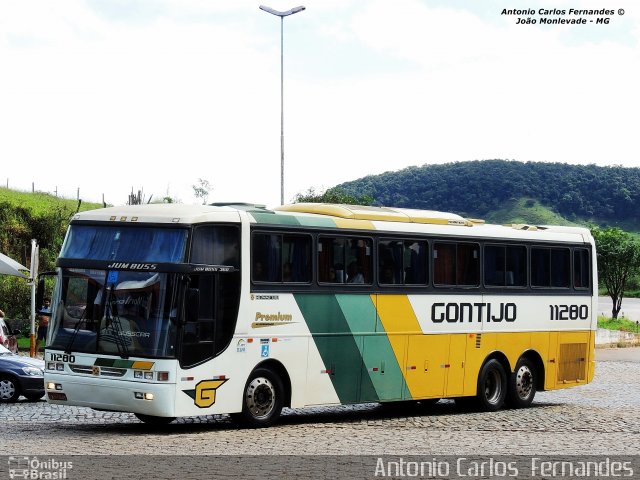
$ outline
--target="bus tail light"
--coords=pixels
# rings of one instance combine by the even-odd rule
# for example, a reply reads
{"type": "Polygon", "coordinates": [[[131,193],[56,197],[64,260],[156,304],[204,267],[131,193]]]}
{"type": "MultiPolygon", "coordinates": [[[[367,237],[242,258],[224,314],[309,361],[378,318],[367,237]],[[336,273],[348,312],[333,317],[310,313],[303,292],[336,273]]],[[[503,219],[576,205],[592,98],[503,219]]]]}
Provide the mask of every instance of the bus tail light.
{"type": "Polygon", "coordinates": [[[157,372],[157,380],[160,381],[168,381],[169,377],[169,372],[163,371],[159,372],[157,372]]]}

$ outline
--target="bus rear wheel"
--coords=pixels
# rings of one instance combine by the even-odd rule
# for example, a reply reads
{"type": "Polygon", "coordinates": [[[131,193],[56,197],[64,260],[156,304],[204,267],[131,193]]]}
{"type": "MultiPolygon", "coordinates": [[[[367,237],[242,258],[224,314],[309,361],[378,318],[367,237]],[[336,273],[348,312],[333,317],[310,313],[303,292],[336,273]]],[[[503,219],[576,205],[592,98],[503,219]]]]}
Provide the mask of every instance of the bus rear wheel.
{"type": "Polygon", "coordinates": [[[504,404],[507,391],[507,377],[504,369],[501,363],[497,359],[492,359],[485,363],[480,372],[478,380],[478,386],[476,400],[477,405],[484,411],[498,411],[504,404]]]}
{"type": "Polygon", "coordinates": [[[252,373],[247,382],[243,393],[242,412],[232,415],[233,419],[244,425],[253,428],[260,428],[269,426],[275,423],[279,417],[283,407],[284,397],[284,388],[281,380],[271,369],[259,368],[252,373]]]}
{"type": "Polygon", "coordinates": [[[508,394],[508,401],[510,405],[516,408],[524,408],[530,406],[533,401],[536,391],[536,375],[535,368],[532,363],[526,358],[521,358],[516,365],[514,373],[510,376],[508,394]]]}
{"type": "Polygon", "coordinates": [[[175,420],[175,417],[162,417],[135,413],[135,416],[141,421],[146,424],[153,426],[163,426],[168,424],[175,420]]]}

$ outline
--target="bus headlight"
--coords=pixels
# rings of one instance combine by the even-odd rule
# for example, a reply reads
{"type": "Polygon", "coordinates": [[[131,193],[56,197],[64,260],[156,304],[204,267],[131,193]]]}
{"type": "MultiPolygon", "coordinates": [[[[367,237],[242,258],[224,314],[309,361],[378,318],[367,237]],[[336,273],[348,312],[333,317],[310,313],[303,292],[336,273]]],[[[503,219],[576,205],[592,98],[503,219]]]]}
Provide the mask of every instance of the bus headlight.
{"type": "Polygon", "coordinates": [[[152,400],[154,399],[154,395],[153,393],[145,392],[134,392],[134,397],[137,399],[152,400]]]}

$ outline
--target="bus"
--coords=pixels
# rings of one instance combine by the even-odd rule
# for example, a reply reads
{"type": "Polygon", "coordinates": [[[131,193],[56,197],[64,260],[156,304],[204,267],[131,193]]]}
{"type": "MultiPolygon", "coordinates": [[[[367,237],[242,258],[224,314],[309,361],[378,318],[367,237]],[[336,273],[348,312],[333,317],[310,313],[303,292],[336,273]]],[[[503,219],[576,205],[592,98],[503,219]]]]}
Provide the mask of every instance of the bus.
{"type": "Polygon", "coordinates": [[[195,206],[169,204],[114,207],[78,213],[72,218],[57,263],[45,357],[45,386],[49,403],[134,413],[143,422],[162,424],[184,416],[227,414],[251,428],[273,425],[284,407],[415,401],[430,404],[446,397],[488,411],[531,405],[536,392],[584,385],[593,379],[597,299],[596,245],[588,229],[568,226],[495,225],[449,213],[384,207],[301,203],[269,209],[256,204],[219,204],[195,206]]]}

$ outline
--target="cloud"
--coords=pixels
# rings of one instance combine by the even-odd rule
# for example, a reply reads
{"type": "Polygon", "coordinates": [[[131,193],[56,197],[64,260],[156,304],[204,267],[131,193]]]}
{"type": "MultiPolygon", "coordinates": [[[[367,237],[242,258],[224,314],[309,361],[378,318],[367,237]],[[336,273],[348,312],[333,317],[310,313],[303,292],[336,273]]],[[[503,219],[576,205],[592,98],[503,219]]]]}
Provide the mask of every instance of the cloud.
{"type": "MultiPolygon", "coordinates": [[[[496,2],[424,2],[413,0],[355,2],[310,0],[306,11],[286,21],[285,106],[285,170],[287,199],[311,186],[327,186],[373,173],[427,163],[488,158],[512,158],[523,160],[637,164],[638,156],[635,127],[629,116],[640,109],[640,80],[639,17],[628,1],[620,5],[630,12],[590,36],[575,28],[516,25],[514,18],[502,16],[496,2]]],[[[199,178],[209,179],[214,187],[210,200],[243,200],[271,204],[279,202],[280,161],[279,22],[248,1],[227,2],[161,0],[157,2],[2,2],[0,8],[0,51],[4,73],[0,78],[0,158],[11,185],[62,190],[71,197],[79,186],[83,195],[122,204],[133,186],[160,197],[168,193],[193,202],[191,185],[199,178]]],[[[289,9],[293,3],[264,1],[275,9],[289,9]]]]}

